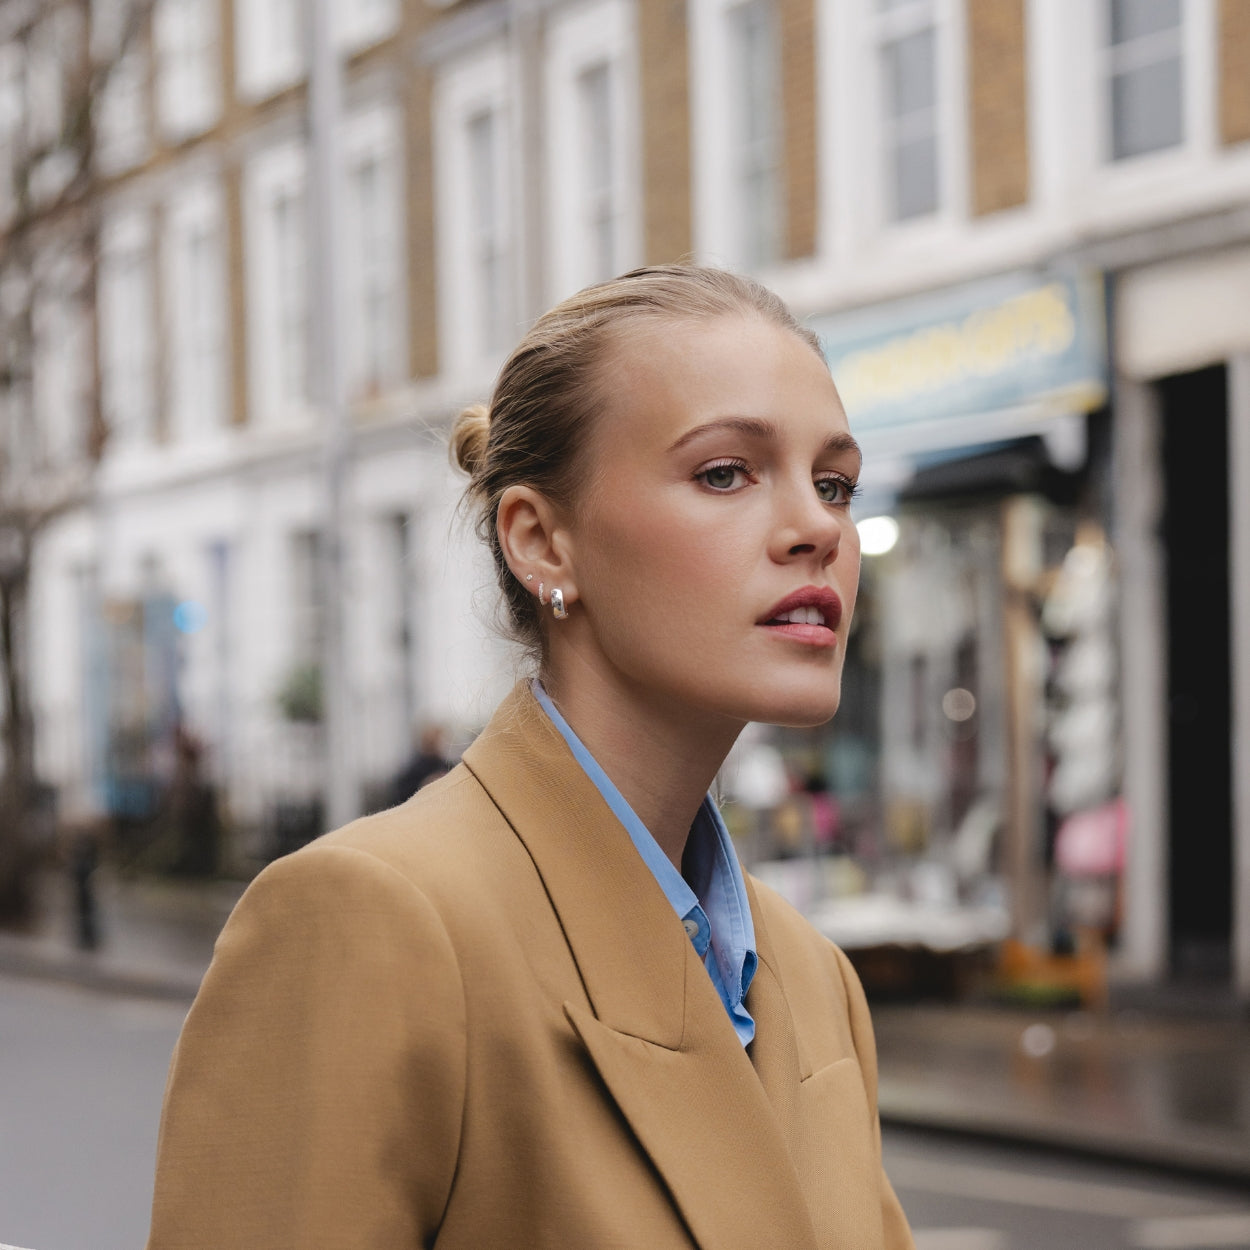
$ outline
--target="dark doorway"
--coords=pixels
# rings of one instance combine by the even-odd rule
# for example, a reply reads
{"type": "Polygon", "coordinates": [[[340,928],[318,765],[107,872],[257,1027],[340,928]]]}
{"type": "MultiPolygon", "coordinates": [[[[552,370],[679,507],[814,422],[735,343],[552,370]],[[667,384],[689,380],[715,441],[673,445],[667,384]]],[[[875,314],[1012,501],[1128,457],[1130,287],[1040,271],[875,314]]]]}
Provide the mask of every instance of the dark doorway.
{"type": "Polygon", "coordinates": [[[1228,981],[1231,970],[1232,868],[1228,432],[1227,372],[1223,365],[1165,379],[1159,385],[1162,407],[1163,538],[1167,571],[1168,679],[1169,886],[1171,971],[1176,980],[1228,981]]]}

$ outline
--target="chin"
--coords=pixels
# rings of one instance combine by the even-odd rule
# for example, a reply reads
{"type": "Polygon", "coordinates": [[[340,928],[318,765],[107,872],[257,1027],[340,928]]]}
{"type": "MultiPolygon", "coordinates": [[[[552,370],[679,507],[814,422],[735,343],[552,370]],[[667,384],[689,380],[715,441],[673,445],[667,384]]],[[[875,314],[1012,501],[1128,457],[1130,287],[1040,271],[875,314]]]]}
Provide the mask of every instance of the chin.
{"type": "Polygon", "coordinates": [[[784,688],[774,688],[760,697],[746,719],[756,722],[790,728],[814,728],[825,724],[836,714],[840,701],[840,681],[830,688],[814,682],[790,691],[784,688]]]}

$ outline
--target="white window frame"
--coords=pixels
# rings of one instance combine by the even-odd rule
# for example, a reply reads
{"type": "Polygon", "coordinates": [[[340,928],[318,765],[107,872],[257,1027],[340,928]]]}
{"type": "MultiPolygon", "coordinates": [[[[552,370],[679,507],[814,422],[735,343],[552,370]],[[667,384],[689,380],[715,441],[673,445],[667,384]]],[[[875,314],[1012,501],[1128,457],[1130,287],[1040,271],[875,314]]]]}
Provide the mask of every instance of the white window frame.
{"type": "Polygon", "coordinates": [[[904,225],[940,214],[952,191],[949,174],[942,159],[943,132],[953,121],[943,106],[943,76],[948,70],[944,63],[943,45],[949,38],[943,27],[940,0],[902,0],[898,7],[873,13],[872,56],[877,87],[871,105],[876,109],[878,132],[878,176],[883,216],[892,226],[904,225]],[[906,129],[906,120],[898,122],[886,116],[884,63],[886,47],[929,31],[933,34],[933,55],[934,95],[932,125],[936,186],[933,210],[902,217],[891,190],[895,172],[894,159],[895,149],[901,138],[895,128],[906,129]]]}
{"type": "Polygon", "coordinates": [[[471,182],[469,127],[474,118],[490,112],[498,128],[496,183],[500,190],[495,208],[498,213],[502,271],[506,287],[505,306],[497,312],[505,326],[516,321],[518,282],[517,230],[511,166],[513,118],[509,64],[506,49],[496,41],[444,67],[436,80],[434,94],[434,164],[435,170],[438,298],[440,343],[447,373],[478,380],[492,371],[511,343],[484,341],[488,315],[480,300],[474,220],[478,210],[471,182]]]}
{"type": "Polygon", "coordinates": [[[13,176],[25,144],[24,134],[26,99],[22,50],[19,44],[11,42],[0,45],[0,224],[8,223],[17,207],[13,176]]]}
{"type": "Polygon", "coordinates": [[[1098,163],[1110,172],[1153,164],[1177,164],[1210,155],[1216,146],[1218,79],[1216,60],[1217,16],[1213,0],[1181,0],[1182,141],[1174,146],[1117,160],[1112,157],[1112,118],[1111,113],[1109,36],[1110,0],[1100,0],[1090,7],[1089,35],[1094,41],[1098,99],[1095,112],[1097,119],[1098,163]]]}
{"type": "Polygon", "coordinates": [[[322,531],[315,526],[305,526],[288,531],[286,560],[289,582],[290,640],[290,662],[295,665],[321,665],[325,625],[325,613],[322,590],[322,568],[325,547],[322,531]]]}
{"type": "Polygon", "coordinates": [[[245,246],[248,299],[249,400],[253,418],[261,425],[287,425],[306,422],[311,411],[307,376],[300,395],[288,392],[284,375],[293,362],[287,361],[280,322],[288,320],[287,299],[303,300],[303,346],[303,372],[307,374],[310,355],[309,331],[308,210],[306,191],[306,153],[302,141],[293,138],[251,158],[244,172],[245,246]],[[304,225],[302,239],[278,238],[270,209],[279,198],[289,199],[302,208],[304,225]],[[302,291],[292,292],[282,273],[287,246],[298,246],[302,253],[302,291]]]}
{"type": "MultiPolygon", "coordinates": [[[[776,59],[777,87],[774,143],[775,238],[763,257],[754,257],[755,246],[747,240],[742,204],[742,168],[746,147],[738,122],[742,94],[737,80],[734,23],[742,0],[693,0],[691,7],[691,51],[693,80],[691,86],[692,133],[703,138],[692,149],[694,236],[698,256],[711,263],[751,269],[774,283],[785,260],[787,223],[786,210],[784,83],[781,13],[778,0],[771,0],[776,59]]],[[[824,118],[817,103],[817,118],[824,118]]]]}
{"type": "Polygon", "coordinates": [[[162,257],[165,317],[170,332],[167,347],[169,390],[170,437],[178,443],[195,442],[220,436],[229,426],[231,382],[227,237],[223,187],[217,178],[202,178],[177,191],[167,203],[162,257]],[[210,271],[202,276],[190,272],[189,242],[195,238],[208,240],[216,260],[210,256],[210,271]],[[195,294],[201,277],[207,280],[205,290],[198,293],[207,299],[207,312],[190,307],[188,296],[195,294]]]}
{"type": "Polygon", "coordinates": [[[38,448],[37,462],[59,467],[75,466],[85,458],[87,429],[87,389],[86,362],[90,359],[83,291],[75,257],[53,258],[45,267],[34,300],[33,407],[38,448]]]}
{"type": "Polygon", "coordinates": [[[396,33],[400,25],[401,11],[399,0],[335,0],[334,14],[337,40],[345,51],[354,52],[381,42],[396,33]]]}
{"type": "Polygon", "coordinates": [[[141,164],[150,154],[148,106],[148,59],[141,43],[135,42],[112,62],[103,89],[95,100],[97,135],[95,158],[98,167],[105,175],[115,175],[141,164]]]}
{"type": "Polygon", "coordinates": [[[547,251],[551,301],[559,300],[601,277],[614,275],[641,263],[642,245],[640,189],[641,175],[635,10],[628,0],[594,0],[556,12],[549,22],[546,45],[546,153],[548,206],[547,251]],[[608,73],[610,170],[605,204],[593,204],[597,191],[589,186],[585,156],[587,138],[581,92],[585,74],[603,65],[608,73]],[[599,274],[591,217],[605,210],[613,222],[610,274],[599,274]]]}
{"type": "Polygon", "coordinates": [[[273,95],[298,82],[305,73],[304,0],[234,0],[237,90],[244,99],[255,101],[273,95]],[[288,25],[282,11],[286,5],[294,10],[293,37],[276,47],[268,43],[270,30],[288,25]]]}
{"type": "Polygon", "coordinates": [[[397,104],[386,103],[362,110],[348,119],[344,136],[344,194],[348,315],[345,320],[348,355],[349,392],[356,397],[380,393],[404,380],[406,369],[407,318],[406,293],[407,256],[404,215],[404,179],[402,118],[397,104]],[[366,163],[373,163],[378,171],[379,221],[360,221],[353,173],[366,163]],[[370,342],[370,303],[385,304],[380,340],[370,342]],[[386,290],[377,289],[379,278],[386,282],[386,290]]]}
{"type": "Polygon", "coordinates": [[[153,15],[153,30],[156,53],[158,114],[162,134],[171,141],[178,142],[202,133],[214,125],[221,114],[220,0],[158,0],[153,15]]]}
{"type": "Polygon", "coordinates": [[[65,102],[65,84],[64,59],[68,54],[73,32],[71,28],[74,13],[67,9],[55,10],[38,20],[26,44],[25,75],[27,140],[31,148],[38,148],[54,140],[62,128],[65,102]]]}
{"type": "Polygon", "coordinates": [[[1187,14],[1184,0],[1177,0],[1179,24],[1170,31],[1139,37],[1128,44],[1112,45],[1110,41],[1113,0],[1099,0],[1101,34],[1099,56],[1104,97],[1103,120],[1103,160],[1108,163],[1142,159],[1184,146],[1188,127],[1187,88],[1190,70],[1185,44],[1186,27],[1192,20],[1192,11],[1187,14]],[[1179,142],[1132,155],[1118,157],[1114,155],[1115,138],[1112,84],[1115,77],[1124,72],[1145,67],[1134,62],[1156,63],[1158,50],[1174,54],[1180,65],[1180,95],[1178,100],[1181,132],[1179,142]]]}
{"type": "Polygon", "coordinates": [[[147,212],[134,211],[109,220],[102,233],[99,280],[100,313],[98,327],[103,411],[109,433],[108,446],[110,452],[151,441],[154,432],[156,375],[155,336],[155,271],[152,222],[147,212]],[[137,289],[129,292],[120,284],[135,281],[137,289]]]}
{"type": "Polygon", "coordinates": [[[821,231],[824,250],[852,266],[881,264],[884,252],[901,266],[932,259],[933,249],[960,235],[968,224],[970,170],[965,10],[963,0],[930,0],[938,33],[937,72],[939,203],[936,213],[900,221],[892,220],[887,196],[879,15],[876,0],[826,4],[818,33],[821,62],[830,68],[822,77],[819,115],[830,120],[818,136],[821,164],[821,231]]]}
{"type": "Polygon", "coordinates": [[[1035,139],[1032,165],[1039,198],[1075,227],[1101,229],[1127,228],[1202,208],[1225,183],[1218,166],[1227,165],[1230,178],[1236,176],[1232,161],[1222,154],[1218,137],[1218,19],[1215,0],[1183,0],[1183,52],[1184,140],[1181,145],[1120,160],[1110,160],[1110,96],[1106,72],[1108,5],[1106,0],[1053,0],[1029,8],[1031,130],[1035,139]]]}

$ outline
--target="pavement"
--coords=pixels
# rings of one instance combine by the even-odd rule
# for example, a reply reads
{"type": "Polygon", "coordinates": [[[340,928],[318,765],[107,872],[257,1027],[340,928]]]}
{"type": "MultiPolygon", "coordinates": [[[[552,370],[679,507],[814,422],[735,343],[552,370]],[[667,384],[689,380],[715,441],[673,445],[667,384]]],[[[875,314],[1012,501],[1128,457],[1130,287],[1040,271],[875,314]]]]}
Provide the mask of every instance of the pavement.
{"type": "MultiPolygon", "coordinates": [[[[1250,1183],[1250,1014],[1234,1012],[1162,1012],[1127,1006],[1099,1012],[1060,1012],[971,1005],[893,1004],[873,1006],[880,1070],[879,1103],[883,1122],[1017,1141],[1250,1183]]],[[[52,877],[42,884],[41,926],[30,934],[0,933],[0,973],[71,982],[110,993],[190,1001],[211,958],[213,941],[244,887],[241,883],[127,879],[101,868],[98,883],[101,944],[95,952],[76,949],[69,883],[52,877]]]]}
{"type": "Polygon", "coordinates": [[[123,877],[104,867],[95,873],[99,939],[98,949],[87,951],[76,947],[72,889],[67,878],[48,876],[38,886],[37,926],[31,933],[0,932],[0,973],[73,983],[110,993],[191,1001],[211,958],[215,938],[246,885],[240,882],[123,877]]]}

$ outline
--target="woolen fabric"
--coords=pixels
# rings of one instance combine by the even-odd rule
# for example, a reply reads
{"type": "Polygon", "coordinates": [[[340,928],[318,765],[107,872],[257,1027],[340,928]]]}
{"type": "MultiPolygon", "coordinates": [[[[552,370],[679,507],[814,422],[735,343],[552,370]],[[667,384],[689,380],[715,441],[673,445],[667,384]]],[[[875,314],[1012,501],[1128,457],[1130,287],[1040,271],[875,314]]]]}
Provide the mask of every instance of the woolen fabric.
{"type": "Polygon", "coordinates": [[[913,1242],[881,1164],[873,1036],[862,991],[845,957],[774,893],[747,877],[760,964],[746,1001],[758,1032],[745,1051],[679,919],[619,823],[524,684],[509,697],[454,771],[393,810],[362,819],[269,866],[250,886],[226,926],[174,1054],[162,1117],[149,1250],[488,1250],[495,1247],[565,1250],[906,1250],[913,1242]]]}

